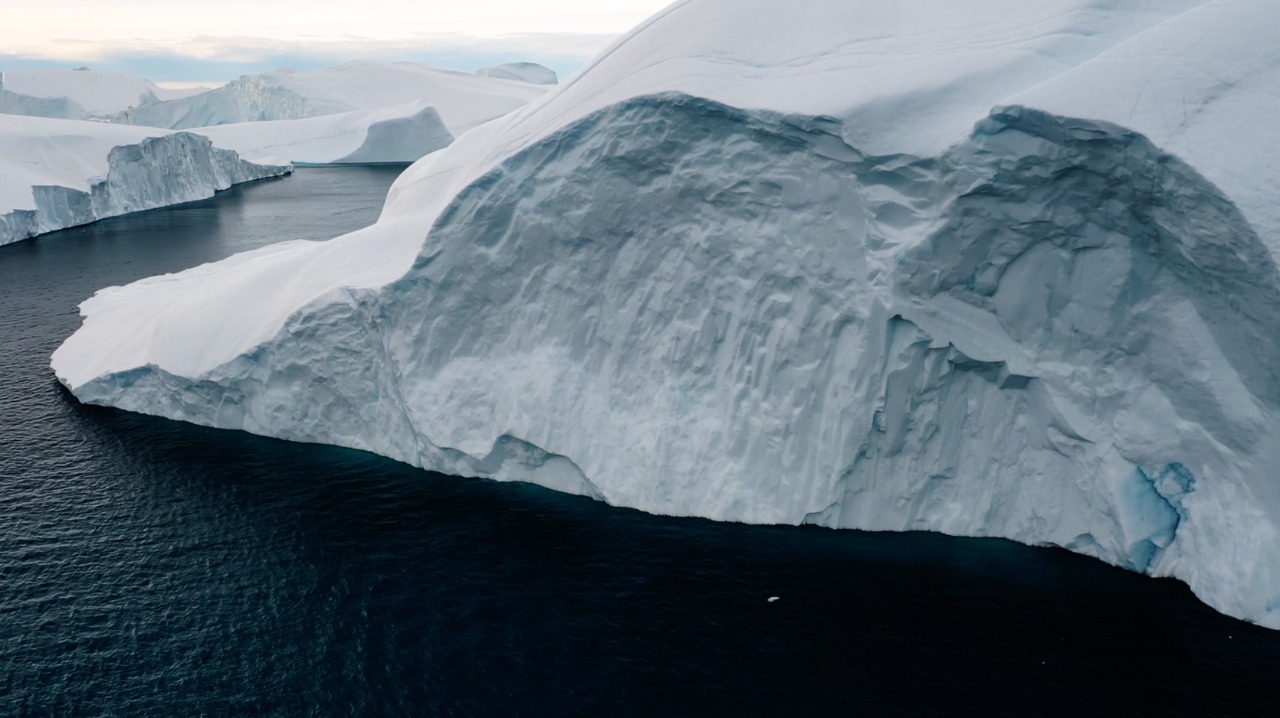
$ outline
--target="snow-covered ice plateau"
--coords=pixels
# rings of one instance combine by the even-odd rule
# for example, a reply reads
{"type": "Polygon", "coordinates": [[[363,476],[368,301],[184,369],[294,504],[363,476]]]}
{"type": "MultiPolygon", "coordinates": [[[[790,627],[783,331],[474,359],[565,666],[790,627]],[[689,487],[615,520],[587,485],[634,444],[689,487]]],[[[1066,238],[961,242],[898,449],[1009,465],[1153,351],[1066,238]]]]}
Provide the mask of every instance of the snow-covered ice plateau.
{"type": "Polygon", "coordinates": [[[258,164],[242,160],[235,152],[215,146],[208,138],[188,133],[114,125],[107,123],[0,114],[0,245],[121,214],[206,198],[234,184],[290,173],[289,165],[258,164]]]}
{"type": "Polygon", "coordinates": [[[1280,629],[1280,284],[1280,148],[1271,119],[1280,114],[1280,5],[1270,0],[987,0],[980,3],[949,0],[683,0],[656,14],[543,99],[467,134],[408,169],[392,189],[377,225],[324,243],[283,243],[176,274],[103,290],[80,306],[85,323],[52,357],[57,376],[83,401],[299,441],[347,445],[452,474],[529,481],[660,514],[882,530],[928,530],[1060,546],[1153,576],[1177,576],[1218,611],[1280,629]]]}
{"type": "Polygon", "coordinates": [[[382,110],[420,102],[432,106],[451,134],[457,136],[476,126],[510,112],[545,94],[548,87],[436,68],[411,62],[390,63],[358,61],[309,73],[285,70],[264,74],[244,76],[217,89],[187,98],[145,105],[113,116],[113,121],[174,129],[189,129],[239,123],[281,120],[296,120],[363,110],[382,110]]]}

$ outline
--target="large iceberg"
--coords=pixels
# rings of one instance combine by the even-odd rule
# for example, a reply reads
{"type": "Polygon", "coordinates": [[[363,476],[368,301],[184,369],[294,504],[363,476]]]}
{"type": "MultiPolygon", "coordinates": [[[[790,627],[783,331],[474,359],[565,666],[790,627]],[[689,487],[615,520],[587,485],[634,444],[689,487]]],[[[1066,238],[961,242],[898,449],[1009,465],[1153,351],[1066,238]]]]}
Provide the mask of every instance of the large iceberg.
{"type": "Polygon", "coordinates": [[[217,146],[234,150],[243,158],[265,163],[333,164],[409,163],[450,144],[454,139],[435,107],[425,100],[402,106],[371,110],[362,110],[302,119],[236,123],[189,130],[211,139],[217,146]]]}
{"type": "Polygon", "coordinates": [[[106,117],[142,106],[189,97],[204,92],[205,88],[175,89],[161,87],[152,82],[123,73],[96,72],[85,69],[21,69],[0,72],[0,113],[68,119],[82,119],[106,117]]]}
{"type": "Polygon", "coordinates": [[[325,243],[284,243],[177,274],[102,291],[81,306],[85,324],[52,357],[57,377],[83,401],[288,439],[350,446],[452,474],[529,481],[657,513],[739,521],[994,536],[1066,548],[1154,576],[1177,576],[1221,612],[1280,629],[1280,370],[1274,368],[1280,334],[1280,147],[1269,119],[1280,114],[1280,6],[1270,0],[991,0],[975,4],[946,0],[684,0],[654,16],[541,101],[473,131],[412,167],[395,184],[377,225],[325,243]]]}
{"type": "Polygon", "coordinates": [[[234,184],[285,174],[292,170],[288,165],[262,165],[243,160],[233,151],[216,147],[209,139],[193,134],[84,121],[64,120],[0,114],[0,245],[121,214],[206,198],[234,184]]]}
{"type": "Polygon", "coordinates": [[[408,62],[389,63],[358,61],[309,73],[283,70],[272,73],[244,76],[217,89],[188,98],[145,105],[112,117],[117,122],[175,129],[189,129],[237,123],[282,120],[295,120],[365,110],[379,110],[423,101],[435,108],[449,132],[456,136],[480,124],[512,111],[545,94],[548,88],[521,82],[490,78],[408,62]]]}

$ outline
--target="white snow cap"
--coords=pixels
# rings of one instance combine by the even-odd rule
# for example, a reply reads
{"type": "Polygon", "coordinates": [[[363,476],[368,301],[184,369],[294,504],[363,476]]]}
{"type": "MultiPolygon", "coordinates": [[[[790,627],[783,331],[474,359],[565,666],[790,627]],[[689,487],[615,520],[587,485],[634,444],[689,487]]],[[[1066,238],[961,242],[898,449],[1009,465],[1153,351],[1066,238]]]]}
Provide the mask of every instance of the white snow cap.
{"type": "Polygon", "coordinates": [[[1280,629],[1280,372],[1273,368],[1280,351],[1280,148],[1270,119],[1280,115],[1280,4],[1267,0],[900,0],[684,0],[655,15],[549,94],[414,164],[394,185],[378,225],[328,242],[284,244],[101,293],[81,305],[85,325],[53,355],[55,372],[82,400],[267,435],[363,448],[434,470],[542,484],[657,513],[881,530],[929,530],[1057,545],[1150,575],[1177,576],[1217,610],[1280,629]]]}

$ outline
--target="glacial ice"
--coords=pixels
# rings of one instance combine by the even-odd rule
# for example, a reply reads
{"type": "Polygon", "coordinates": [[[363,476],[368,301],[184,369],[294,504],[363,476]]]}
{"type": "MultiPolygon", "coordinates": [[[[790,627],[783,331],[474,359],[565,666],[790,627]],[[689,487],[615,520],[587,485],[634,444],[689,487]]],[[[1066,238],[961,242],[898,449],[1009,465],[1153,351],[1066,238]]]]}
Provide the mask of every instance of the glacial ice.
{"type": "Polygon", "coordinates": [[[141,106],[200,94],[204,89],[178,90],[161,87],[149,81],[121,73],[97,72],[86,70],[40,69],[23,69],[0,72],[0,113],[66,119],[83,119],[105,117],[141,106]]]}
{"type": "Polygon", "coordinates": [[[386,63],[359,61],[312,72],[283,71],[245,76],[212,91],[182,99],[145,105],[118,114],[110,118],[121,123],[177,129],[191,129],[238,123],[304,119],[363,110],[381,110],[424,101],[434,107],[452,135],[459,135],[471,128],[512,111],[546,93],[546,87],[446,70],[409,62],[386,63]]]}
{"type": "Polygon", "coordinates": [[[450,144],[454,139],[434,106],[426,100],[407,105],[375,110],[362,110],[302,119],[237,123],[189,130],[211,139],[219,147],[235,150],[242,157],[256,162],[308,164],[381,163],[410,163],[450,144]]]}
{"type": "Polygon", "coordinates": [[[210,197],[216,192],[234,184],[289,173],[290,166],[256,164],[242,160],[235,152],[215,147],[207,138],[187,133],[119,126],[94,122],[0,115],[0,245],[117,215],[210,197]]]}
{"type": "Polygon", "coordinates": [[[478,75],[499,79],[514,80],[533,84],[548,85],[558,84],[559,79],[556,73],[551,69],[539,64],[530,62],[515,62],[488,66],[477,71],[478,75]]]}
{"type": "Polygon", "coordinates": [[[1150,575],[1178,577],[1218,611],[1280,629],[1280,420],[1280,374],[1273,362],[1280,336],[1280,148],[1268,119],[1280,112],[1280,48],[1272,39],[1280,7],[1266,0],[992,0],[976,5],[945,0],[855,1],[684,0],[653,17],[543,99],[469,133],[409,168],[392,189],[378,225],[324,243],[279,244],[183,272],[102,291],[81,305],[85,324],[52,356],[55,373],[82,401],[287,439],[352,446],[451,474],[529,481],[650,512],[737,521],[994,536],[1069,549],[1150,575]]]}

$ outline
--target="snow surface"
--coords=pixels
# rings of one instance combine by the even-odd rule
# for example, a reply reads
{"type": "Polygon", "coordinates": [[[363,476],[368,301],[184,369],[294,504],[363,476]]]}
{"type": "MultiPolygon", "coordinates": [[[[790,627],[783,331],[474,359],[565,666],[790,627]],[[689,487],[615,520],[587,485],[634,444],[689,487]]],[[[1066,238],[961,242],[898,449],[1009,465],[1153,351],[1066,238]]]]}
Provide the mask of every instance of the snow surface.
{"type": "Polygon", "coordinates": [[[1207,603],[1228,614],[1280,629],[1280,370],[1274,369],[1280,335],[1280,151],[1271,120],[1280,110],[1280,5],[1268,0],[989,0],[980,4],[937,0],[685,0],[654,16],[545,98],[468,134],[409,168],[392,189],[378,225],[325,243],[283,243],[198,268],[100,292],[81,306],[85,324],[52,357],[57,377],[84,401],[289,439],[358,447],[438,471],[536,483],[658,513],[741,521],[994,536],[1060,546],[1144,573],[1182,578],[1207,603]]]}
{"type": "Polygon", "coordinates": [[[382,109],[356,111],[296,120],[282,120],[240,123],[190,130],[210,138],[217,146],[234,150],[242,157],[255,162],[309,164],[376,163],[409,163],[450,144],[454,139],[435,108],[427,101],[418,101],[407,105],[382,109]]]}
{"type": "Polygon", "coordinates": [[[525,82],[533,84],[548,85],[558,84],[559,80],[557,74],[552,70],[540,64],[529,62],[516,62],[489,66],[478,70],[476,74],[487,77],[525,82]]]}
{"type": "Polygon", "coordinates": [[[112,115],[143,105],[193,96],[205,91],[201,88],[189,89],[171,89],[161,87],[152,82],[123,73],[105,73],[86,70],[52,69],[22,69],[0,72],[0,113],[71,119],[82,119],[112,115]]]}
{"type": "Polygon", "coordinates": [[[480,124],[512,111],[545,94],[546,87],[446,70],[415,63],[387,63],[360,61],[311,72],[284,71],[243,77],[224,86],[190,98],[146,106],[115,116],[115,121],[176,129],[187,129],[266,120],[293,120],[354,111],[383,109],[424,101],[436,109],[451,134],[457,136],[480,124]]]}
{"type": "Polygon", "coordinates": [[[66,120],[0,114],[0,245],[45,233],[126,213],[205,198],[234,184],[290,172],[289,166],[260,165],[241,160],[233,151],[216,148],[208,139],[191,134],[84,121],[66,120]]]}

